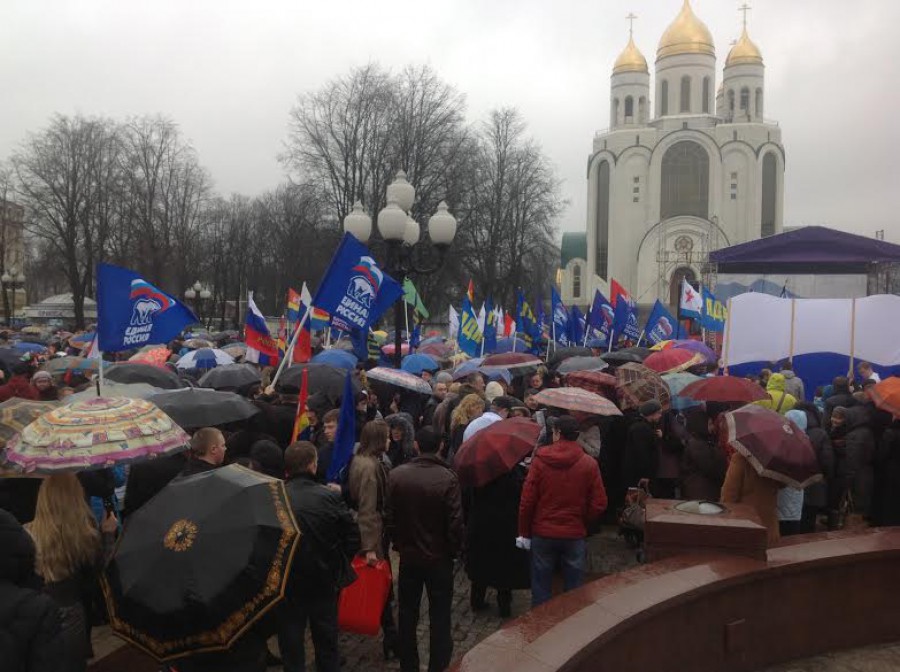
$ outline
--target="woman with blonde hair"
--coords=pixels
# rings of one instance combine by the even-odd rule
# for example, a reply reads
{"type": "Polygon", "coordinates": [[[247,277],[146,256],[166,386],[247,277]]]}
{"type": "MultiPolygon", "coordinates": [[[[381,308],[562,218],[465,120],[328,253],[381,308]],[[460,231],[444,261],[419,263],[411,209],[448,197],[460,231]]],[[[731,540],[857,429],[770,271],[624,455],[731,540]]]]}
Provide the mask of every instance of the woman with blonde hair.
{"type": "MultiPolygon", "coordinates": [[[[384,513],[386,508],[387,486],[388,475],[384,460],[390,438],[389,425],[383,420],[372,420],[363,426],[358,447],[350,463],[348,473],[348,494],[356,515],[360,536],[360,555],[364,555],[368,564],[372,566],[388,556],[388,541],[385,535],[384,513]]],[[[386,660],[392,655],[399,656],[399,639],[393,616],[393,599],[389,598],[382,613],[383,651],[386,660]]]]}
{"type": "Polygon", "coordinates": [[[41,485],[38,495],[34,520],[25,526],[34,541],[36,549],[36,572],[44,582],[44,591],[54,599],[60,609],[65,652],[60,670],[83,671],[91,654],[90,634],[86,606],[90,601],[94,585],[107,553],[111,548],[117,526],[116,517],[107,511],[99,530],[78,478],[73,474],[59,474],[48,477],[41,485]]]}
{"type": "Polygon", "coordinates": [[[455,454],[463,442],[464,432],[469,423],[483,414],[485,410],[485,399],[478,394],[469,394],[463,398],[454,410],[451,416],[450,429],[450,443],[447,454],[447,462],[451,464],[455,454]]]}

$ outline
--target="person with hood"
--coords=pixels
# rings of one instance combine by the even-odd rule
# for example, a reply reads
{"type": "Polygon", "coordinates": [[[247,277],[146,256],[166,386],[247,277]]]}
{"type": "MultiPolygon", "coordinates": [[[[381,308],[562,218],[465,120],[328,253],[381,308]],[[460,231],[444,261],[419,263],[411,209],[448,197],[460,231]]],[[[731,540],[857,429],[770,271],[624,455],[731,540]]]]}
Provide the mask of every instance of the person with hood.
{"type": "Polygon", "coordinates": [[[787,416],[795,421],[797,425],[803,427],[794,414],[802,412],[805,416],[806,423],[805,431],[812,444],[824,480],[808,486],[804,491],[803,512],[801,523],[801,533],[810,533],[815,531],[816,522],[819,515],[828,513],[829,498],[828,493],[834,478],[835,456],[828,433],[823,429],[821,416],[814,404],[805,402],[798,404],[787,416]]]}
{"type": "Polygon", "coordinates": [[[831,424],[831,419],[834,409],[838,407],[842,407],[848,409],[857,405],[857,401],[851,392],[849,380],[846,376],[839,376],[833,379],[830,392],[825,392],[825,428],[830,430],[831,424]]]}
{"type": "Polygon", "coordinates": [[[52,376],[48,371],[38,371],[31,377],[31,383],[35,390],[38,400],[43,401],[54,401],[58,400],[58,390],[54,383],[52,376]]]}
{"type": "Polygon", "coordinates": [[[789,359],[782,362],[780,374],[785,378],[785,392],[791,395],[799,402],[805,400],[805,387],[802,379],[796,376],[793,370],[793,362],[789,359]]]}
{"type": "Polygon", "coordinates": [[[38,393],[35,387],[30,384],[31,366],[26,362],[18,362],[12,369],[12,375],[7,383],[0,387],[0,403],[4,402],[12,398],[18,398],[30,400],[38,400],[38,393]]]}
{"type": "Polygon", "coordinates": [[[692,500],[718,501],[727,468],[727,461],[724,453],[717,444],[711,427],[713,423],[706,411],[700,408],[691,408],[685,412],[687,437],[685,441],[681,462],[681,495],[683,499],[692,500]]]}
{"type": "MultiPolygon", "coordinates": [[[[779,522],[779,532],[782,537],[803,533],[802,522],[805,494],[803,489],[786,486],[779,490],[777,500],[777,506],[779,522]]],[[[797,410],[790,410],[784,416],[791,421],[801,430],[805,433],[807,426],[807,420],[804,412],[797,410]]]]}
{"type": "Polygon", "coordinates": [[[831,420],[832,425],[830,435],[836,458],[835,474],[836,492],[838,507],[843,498],[849,495],[852,499],[853,510],[858,514],[868,515],[871,503],[871,493],[873,477],[872,464],[875,452],[875,440],[870,424],[869,410],[861,406],[849,408],[838,406],[833,409],[831,420]]]}
{"type": "Polygon", "coordinates": [[[390,415],[386,418],[390,431],[390,439],[387,454],[391,468],[396,468],[414,458],[416,454],[414,445],[415,437],[412,419],[409,414],[401,412],[390,415]]]}
{"type": "Polygon", "coordinates": [[[582,584],[586,558],[586,537],[588,525],[603,514],[608,502],[597,461],[587,455],[576,441],[579,433],[578,422],[572,416],[562,416],[553,420],[551,427],[552,444],[537,449],[523,487],[519,509],[517,545],[531,549],[532,606],[536,607],[552,598],[552,581],[555,567],[559,563],[562,567],[564,590],[569,592],[582,584]]]}
{"type": "Polygon", "coordinates": [[[797,399],[785,390],[785,377],[780,373],[773,373],[769,378],[766,386],[766,390],[770,398],[767,400],[756,401],[754,403],[768,409],[784,415],[796,405],[797,399]]]}
{"type": "Polygon", "coordinates": [[[649,488],[651,481],[656,478],[659,465],[660,444],[662,437],[662,432],[659,426],[663,414],[660,402],[654,399],[641,404],[638,410],[640,416],[627,428],[625,453],[622,462],[622,483],[625,488],[645,486],[649,488]]]}
{"type": "Polygon", "coordinates": [[[41,591],[40,582],[35,573],[36,552],[34,541],[12,514],[0,508],[0,659],[3,669],[18,672],[55,672],[63,669],[66,664],[59,610],[53,599],[41,591]]]}

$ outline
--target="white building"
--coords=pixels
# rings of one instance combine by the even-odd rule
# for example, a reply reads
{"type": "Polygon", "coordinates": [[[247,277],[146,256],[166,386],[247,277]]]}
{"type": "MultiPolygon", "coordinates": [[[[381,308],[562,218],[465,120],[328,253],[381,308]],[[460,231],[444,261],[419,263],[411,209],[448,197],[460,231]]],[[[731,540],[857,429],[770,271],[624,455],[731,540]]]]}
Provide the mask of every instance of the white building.
{"type": "Polygon", "coordinates": [[[658,298],[673,306],[681,279],[700,280],[710,251],[781,232],[785,155],[778,124],[764,118],[764,65],[761,53],[744,29],[726,57],[721,83],[717,89],[716,53],[710,30],[693,12],[688,0],[684,0],[683,8],[659,41],[652,87],[648,64],[631,37],[611,69],[610,128],[595,135],[587,166],[588,192],[585,259],[568,259],[560,274],[561,291],[568,302],[588,304],[596,288],[608,295],[609,283],[614,277],[640,304],[651,304],[658,298]]]}

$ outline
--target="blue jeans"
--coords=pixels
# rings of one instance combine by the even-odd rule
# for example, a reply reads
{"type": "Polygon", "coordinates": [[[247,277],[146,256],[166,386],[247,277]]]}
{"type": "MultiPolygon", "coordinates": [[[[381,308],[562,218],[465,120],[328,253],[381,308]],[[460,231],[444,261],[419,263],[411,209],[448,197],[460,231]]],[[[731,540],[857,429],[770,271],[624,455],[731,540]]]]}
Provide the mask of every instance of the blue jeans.
{"type": "Polygon", "coordinates": [[[584,539],[557,539],[533,536],[531,540],[531,573],[532,607],[536,607],[552,598],[552,581],[557,562],[561,565],[565,592],[582,586],[586,557],[586,545],[584,539]]]}

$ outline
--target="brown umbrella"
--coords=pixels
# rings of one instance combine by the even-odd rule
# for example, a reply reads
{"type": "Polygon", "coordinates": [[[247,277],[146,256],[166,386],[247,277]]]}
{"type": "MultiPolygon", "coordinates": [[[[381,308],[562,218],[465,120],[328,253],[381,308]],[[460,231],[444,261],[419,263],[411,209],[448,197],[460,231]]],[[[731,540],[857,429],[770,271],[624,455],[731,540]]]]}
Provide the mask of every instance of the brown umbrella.
{"type": "Polygon", "coordinates": [[[617,389],[621,397],[623,408],[632,407],[636,408],[645,402],[656,399],[665,411],[671,407],[669,388],[660,375],[654,371],[640,364],[634,363],[626,363],[616,369],[617,389]]]}
{"type": "Polygon", "coordinates": [[[590,391],[578,387],[547,388],[534,395],[534,399],[543,405],[556,408],[602,416],[623,415],[618,407],[611,401],[605,397],[590,391]]]}
{"type": "Polygon", "coordinates": [[[598,371],[577,371],[566,375],[565,380],[565,384],[570,387],[578,387],[587,390],[614,400],[617,382],[616,377],[610,374],[598,371]]]}

